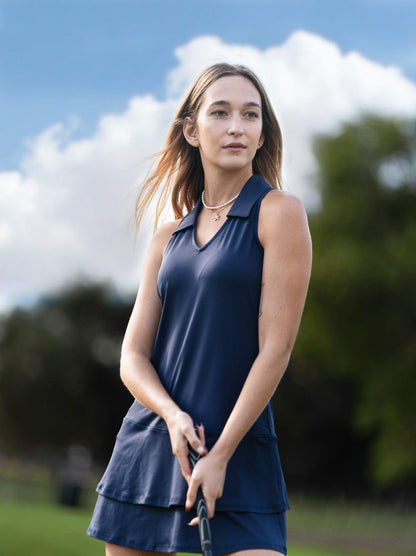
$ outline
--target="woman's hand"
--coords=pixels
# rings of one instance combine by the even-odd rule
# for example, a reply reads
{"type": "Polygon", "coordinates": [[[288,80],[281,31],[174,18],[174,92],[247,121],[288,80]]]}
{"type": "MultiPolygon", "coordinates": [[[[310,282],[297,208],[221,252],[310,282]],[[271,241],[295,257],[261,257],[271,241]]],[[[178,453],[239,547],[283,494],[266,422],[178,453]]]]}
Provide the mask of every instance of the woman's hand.
{"type": "Polygon", "coordinates": [[[189,485],[191,478],[192,470],[188,457],[189,453],[188,444],[203,457],[207,452],[204,435],[200,433],[200,438],[198,438],[192,418],[185,412],[178,409],[166,419],[173,453],[178,459],[181,469],[182,474],[189,485]]]}
{"type": "MultiPolygon", "coordinates": [[[[208,516],[209,520],[214,516],[216,500],[222,496],[226,473],[227,464],[223,460],[218,458],[212,451],[198,461],[192,473],[187,494],[185,510],[190,510],[195,503],[198,490],[201,486],[206,503],[208,516]]],[[[196,516],[188,525],[198,525],[198,519],[196,516]]]]}

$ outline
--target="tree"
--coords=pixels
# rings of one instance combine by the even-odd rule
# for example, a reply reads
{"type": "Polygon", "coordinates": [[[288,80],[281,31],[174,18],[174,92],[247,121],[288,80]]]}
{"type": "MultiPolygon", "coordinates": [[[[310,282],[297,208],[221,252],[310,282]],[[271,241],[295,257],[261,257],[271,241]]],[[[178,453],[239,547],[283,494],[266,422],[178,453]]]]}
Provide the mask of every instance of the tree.
{"type": "Polygon", "coordinates": [[[416,477],[416,264],[416,122],[383,119],[367,114],[361,121],[345,124],[337,136],[317,137],[315,149],[319,164],[318,180],[322,202],[320,210],[309,217],[314,246],[314,262],[308,302],[294,358],[329,375],[342,377],[354,390],[353,426],[357,437],[370,438],[370,458],[368,462],[368,472],[374,484],[384,487],[414,484],[416,477]]]}
{"type": "Polygon", "coordinates": [[[94,284],[78,283],[52,296],[43,298],[33,310],[16,309],[3,320],[1,327],[0,352],[0,441],[4,446],[22,451],[50,448],[52,452],[73,444],[83,444],[89,447],[97,458],[105,460],[108,456],[123,415],[132,401],[132,397],[121,383],[118,370],[121,342],[131,308],[131,303],[123,301],[108,284],[94,284]]]}

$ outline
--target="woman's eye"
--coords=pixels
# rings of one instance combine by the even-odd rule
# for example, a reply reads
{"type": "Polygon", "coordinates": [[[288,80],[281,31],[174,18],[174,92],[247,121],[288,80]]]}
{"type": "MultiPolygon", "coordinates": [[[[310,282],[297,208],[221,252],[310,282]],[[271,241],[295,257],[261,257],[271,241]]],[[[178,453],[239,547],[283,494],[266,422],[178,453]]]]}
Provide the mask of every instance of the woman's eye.
{"type": "Polygon", "coordinates": [[[212,112],[212,116],[213,115],[217,117],[224,117],[226,114],[227,113],[223,110],[216,110],[212,112]]]}
{"type": "Polygon", "coordinates": [[[254,119],[259,118],[259,114],[257,112],[251,111],[246,113],[246,117],[250,119],[254,119]]]}

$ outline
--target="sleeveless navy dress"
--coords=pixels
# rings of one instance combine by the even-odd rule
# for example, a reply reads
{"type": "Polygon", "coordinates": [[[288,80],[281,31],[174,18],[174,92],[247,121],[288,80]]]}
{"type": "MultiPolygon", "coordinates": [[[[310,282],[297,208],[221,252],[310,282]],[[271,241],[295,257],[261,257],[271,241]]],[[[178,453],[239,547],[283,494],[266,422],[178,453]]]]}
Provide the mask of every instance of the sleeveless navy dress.
{"type": "MultiPolygon", "coordinates": [[[[208,243],[199,247],[195,238],[195,223],[202,204],[200,198],[192,210],[184,217],[168,243],[159,272],[157,286],[162,305],[162,310],[152,356],[152,362],[164,386],[178,406],[189,414],[196,423],[204,423],[207,448],[211,448],[220,434],[232,410],[258,352],[258,318],[263,260],[263,249],[257,235],[258,215],[262,199],[272,188],[257,174],[247,181],[221,227],[208,243]]],[[[145,550],[164,552],[200,552],[200,546],[197,527],[186,526],[194,514],[184,510],[187,487],[176,458],[172,453],[167,426],[161,417],[134,400],[122,423],[109,464],[97,488],[99,496],[87,534],[115,544],[145,550]]],[[[211,522],[214,553],[218,554],[252,548],[267,548],[286,553],[285,511],[289,506],[279,458],[271,402],[242,440],[228,465],[223,495],[216,503],[216,513],[211,522]]]]}

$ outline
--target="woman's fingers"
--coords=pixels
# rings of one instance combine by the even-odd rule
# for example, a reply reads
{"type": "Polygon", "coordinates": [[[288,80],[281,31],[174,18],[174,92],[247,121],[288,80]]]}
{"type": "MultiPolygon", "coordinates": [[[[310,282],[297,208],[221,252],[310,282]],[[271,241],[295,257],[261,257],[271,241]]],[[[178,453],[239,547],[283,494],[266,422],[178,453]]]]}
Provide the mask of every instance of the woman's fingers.
{"type": "Polygon", "coordinates": [[[182,430],[183,435],[183,440],[182,449],[177,454],[183,474],[189,485],[191,479],[192,469],[189,459],[189,445],[202,456],[206,454],[207,450],[205,446],[205,436],[203,426],[199,424],[198,429],[202,432],[197,434],[192,422],[191,428],[188,423],[182,430]],[[198,434],[202,434],[202,438],[198,438],[198,434]]]}
{"type": "Polygon", "coordinates": [[[203,447],[204,446],[205,448],[205,432],[203,424],[202,423],[198,425],[196,425],[197,433],[198,436],[203,447]]]}
{"type": "MultiPolygon", "coordinates": [[[[215,499],[210,505],[206,500],[207,514],[208,518],[210,519],[214,516],[215,512],[215,499]]],[[[199,524],[199,519],[196,515],[187,525],[194,526],[199,524]]],[[[188,509],[187,505],[186,508],[187,510],[191,509],[191,505],[188,509]]]]}
{"type": "Polygon", "coordinates": [[[188,458],[189,454],[188,443],[201,455],[205,455],[207,452],[205,445],[205,437],[202,425],[201,424],[197,435],[192,418],[185,411],[176,411],[167,422],[173,453],[178,459],[182,474],[189,485],[192,469],[188,458]],[[198,434],[201,434],[202,438],[198,439],[198,434]]]}
{"type": "MultiPolygon", "coordinates": [[[[190,510],[194,506],[196,499],[198,491],[201,485],[200,483],[200,479],[194,475],[192,475],[187,494],[185,506],[185,510],[190,510]]],[[[208,517],[210,519],[214,516],[215,510],[215,504],[216,498],[203,492],[206,504],[208,517]]],[[[190,523],[191,525],[199,523],[197,520],[196,523],[190,523]]]]}
{"type": "Polygon", "coordinates": [[[214,515],[215,511],[215,507],[216,499],[214,498],[209,498],[205,497],[205,499],[207,510],[207,514],[209,519],[213,519],[212,518],[214,515]]]}
{"type": "Polygon", "coordinates": [[[185,508],[186,510],[190,510],[193,506],[196,500],[196,497],[198,489],[200,485],[197,481],[194,476],[191,475],[191,480],[190,480],[186,498],[185,508]]]}
{"type": "Polygon", "coordinates": [[[191,465],[188,458],[188,450],[186,447],[184,450],[177,454],[177,456],[181,469],[182,474],[189,485],[191,478],[192,470],[191,465]]]}
{"type": "Polygon", "coordinates": [[[203,456],[207,454],[207,449],[205,445],[205,437],[204,428],[202,424],[197,426],[198,435],[193,426],[191,430],[187,430],[185,433],[187,440],[194,450],[198,452],[199,455],[203,456]]]}
{"type": "MultiPolygon", "coordinates": [[[[199,459],[192,473],[189,483],[185,507],[188,510],[194,506],[197,497],[198,489],[201,488],[205,499],[207,509],[207,513],[209,520],[213,517],[215,512],[216,500],[222,497],[227,465],[221,458],[219,458],[211,451],[205,456],[199,459]]],[[[199,521],[192,520],[190,524],[195,525],[199,521]]]]}

